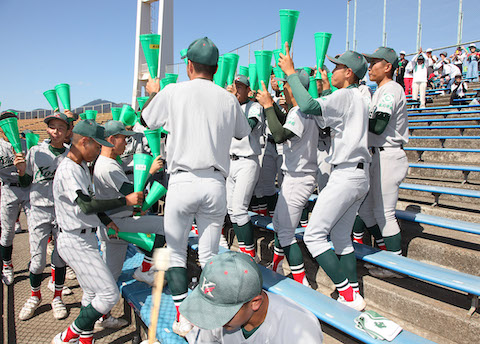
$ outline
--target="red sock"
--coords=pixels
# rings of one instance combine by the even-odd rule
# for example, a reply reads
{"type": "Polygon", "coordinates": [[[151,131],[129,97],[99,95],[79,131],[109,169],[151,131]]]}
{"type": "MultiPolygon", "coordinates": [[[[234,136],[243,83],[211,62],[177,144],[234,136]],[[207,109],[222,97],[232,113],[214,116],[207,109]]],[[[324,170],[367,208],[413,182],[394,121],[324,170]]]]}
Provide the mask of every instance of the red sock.
{"type": "Polygon", "coordinates": [[[142,272],[144,272],[149,271],[152,266],[152,264],[151,263],[144,260],[143,259],[142,266],[142,272]]]}
{"type": "Polygon", "coordinates": [[[276,253],[274,253],[273,262],[273,270],[276,271],[277,271],[278,267],[282,262],[284,258],[284,255],[279,255],[276,253]]]}
{"type": "Polygon", "coordinates": [[[51,277],[53,284],[55,281],[55,268],[53,265],[51,268],[51,277]]]}
{"type": "Polygon", "coordinates": [[[68,342],[73,339],[78,338],[80,334],[72,328],[73,324],[72,325],[68,327],[66,331],[62,334],[62,341],[67,342],[68,342]]]}
{"type": "Polygon", "coordinates": [[[263,216],[268,216],[267,209],[259,209],[258,214],[259,214],[263,216]]]}
{"type": "Polygon", "coordinates": [[[31,296],[35,296],[39,298],[40,300],[41,298],[41,294],[40,287],[39,289],[35,291],[33,289],[31,295],[31,296]]]}
{"type": "Polygon", "coordinates": [[[255,249],[249,250],[245,249],[244,253],[248,254],[249,255],[253,258],[255,258],[256,254],[255,249]]]}
{"type": "Polygon", "coordinates": [[[344,297],[344,299],[348,302],[354,301],[353,288],[349,285],[347,289],[340,291],[339,289],[339,294],[344,297]]]}
{"type": "Polygon", "coordinates": [[[93,342],[93,334],[91,335],[81,335],[79,339],[79,343],[82,344],[92,344],[93,342]]]}
{"type": "Polygon", "coordinates": [[[292,275],[295,281],[299,282],[299,283],[303,284],[303,281],[305,277],[305,271],[298,273],[293,273],[292,271],[292,275]]]}
{"type": "Polygon", "coordinates": [[[55,286],[54,294],[54,298],[59,297],[61,298],[62,297],[63,285],[62,285],[60,289],[57,289],[57,286],[55,286]]]}
{"type": "Polygon", "coordinates": [[[177,314],[176,315],[176,320],[178,323],[180,314],[179,309],[179,305],[175,305],[177,314]]]}
{"type": "Polygon", "coordinates": [[[353,242],[361,244],[364,244],[363,240],[363,236],[362,238],[355,238],[354,236],[353,241],[353,242]]]}

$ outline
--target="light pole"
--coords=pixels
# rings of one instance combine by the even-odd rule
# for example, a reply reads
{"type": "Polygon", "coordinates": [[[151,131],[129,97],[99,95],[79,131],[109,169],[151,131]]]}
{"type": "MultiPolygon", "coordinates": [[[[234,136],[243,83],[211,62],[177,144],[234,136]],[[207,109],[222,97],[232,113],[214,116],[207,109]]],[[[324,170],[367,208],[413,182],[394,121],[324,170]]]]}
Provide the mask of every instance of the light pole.
{"type": "Polygon", "coordinates": [[[387,0],[384,0],[384,5],[383,22],[383,44],[381,45],[385,46],[387,45],[387,41],[386,24],[386,12],[387,0]]]}
{"type": "Polygon", "coordinates": [[[357,0],[354,0],[354,15],[353,32],[353,50],[356,51],[357,49],[356,31],[356,27],[357,11],[357,0]]]}
{"type": "Polygon", "coordinates": [[[418,0],[418,18],[417,35],[417,42],[416,51],[419,51],[421,43],[421,0],[418,0]]]}
{"type": "Polygon", "coordinates": [[[459,0],[459,4],[458,21],[458,25],[457,44],[460,45],[462,41],[463,29],[463,16],[462,5],[463,1],[461,0],[459,0]]]}
{"type": "Polygon", "coordinates": [[[346,51],[350,50],[349,49],[349,19],[350,13],[349,8],[350,4],[349,6],[351,0],[347,0],[347,14],[346,31],[346,51]]]}

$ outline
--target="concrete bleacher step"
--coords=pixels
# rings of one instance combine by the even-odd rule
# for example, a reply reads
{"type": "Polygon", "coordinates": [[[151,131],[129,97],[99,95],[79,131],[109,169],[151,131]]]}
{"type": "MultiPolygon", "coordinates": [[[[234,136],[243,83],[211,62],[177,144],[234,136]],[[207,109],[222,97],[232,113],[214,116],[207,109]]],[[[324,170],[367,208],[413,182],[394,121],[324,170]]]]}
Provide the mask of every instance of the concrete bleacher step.
{"type": "Polygon", "coordinates": [[[426,337],[439,343],[478,343],[478,335],[480,331],[480,316],[476,314],[470,318],[467,314],[469,302],[467,296],[450,292],[422,282],[409,279],[393,279],[383,280],[370,276],[363,276],[363,290],[367,303],[367,307],[371,306],[401,319],[407,323],[413,324],[418,334],[424,331],[434,334],[436,338],[426,337]]]}
{"type": "Polygon", "coordinates": [[[464,178],[464,173],[468,173],[468,182],[472,183],[468,185],[473,189],[480,190],[480,171],[477,171],[479,167],[479,160],[466,165],[460,162],[446,164],[430,163],[415,163],[411,162],[408,172],[408,177],[410,178],[414,177],[421,178],[428,178],[443,179],[447,181],[456,181],[463,182],[464,178]],[[464,169],[467,171],[463,171],[459,169],[464,169]],[[421,166],[425,164],[425,168],[421,166]]]}
{"type": "MultiPolygon", "coordinates": [[[[477,124],[476,128],[468,128],[462,129],[455,127],[452,123],[447,125],[453,127],[445,129],[446,128],[434,129],[439,126],[439,124],[431,125],[429,129],[415,129],[414,125],[409,125],[409,131],[411,136],[480,136],[480,130],[477,124]]],[[[425,125],[420,127],[425,128],[425,125]]]]}
{"type": "MultiPolygon", "coordinates": [[[[424,151],[421,157],[424,162],[431,163],[440,163],[449,164],[454,163],[472,165],[478,165],[480,162],[480,152],[473,152],[439,151],[424,151]]],[[[405,150],[409,163],[417,163],[419,155],[417,151],[407,149],[405,150]]],[[[418,147],[421,148],[427,148],[425,147],[418,147]]]]}
{"type": "MultiPolygon", "coordinates": [[[[408,147],[436,147],[441,148],[442,146],[446,148],[461,148],[478,149],[478,139],[475,138],[478,136],[473,136],[471,135],[453,138],[446,139],[443,145],[441,141],[433,135],[425,135],[420,137],[432,136],[432,138],[420,139],[414,137],[421,135],[416,135],[411,137],[408,143],[408,147]]],[[[453,136],[452,134],[447,136],[453,136]]]]}
{"type": "Polygon", "coordinates": [[[397,209],[402,210],[436,216],[449,219],[473,222],[474,223],[480,223],[480,209],[469,209],[459,208],[458,205],[452,207],[442,203],[436,206],[431,206],[431,197],[425,197],[429,200],[425,203],[423,199],[416,200],[412,200],[400,199],[397,203],[397,209]]]}

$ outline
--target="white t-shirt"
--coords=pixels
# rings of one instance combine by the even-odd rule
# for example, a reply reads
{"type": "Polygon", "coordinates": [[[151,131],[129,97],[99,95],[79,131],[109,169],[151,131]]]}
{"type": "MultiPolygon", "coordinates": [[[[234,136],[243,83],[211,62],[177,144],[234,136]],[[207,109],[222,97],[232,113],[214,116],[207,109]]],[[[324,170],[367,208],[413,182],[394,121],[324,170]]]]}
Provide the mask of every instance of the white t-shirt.
{"type": "Polygon", "coordinates": [[[84,161],[79,165],[73,161],[67,156],[60,164],[57,169],[53,184],[53,192],[55,211],[58,225],[62,230],[69,231],[99,227],[101,223],[96,213],[88,215],[83,212],[75,201],[78,197],[77,191],[80,190],[84,195],[94,196],[92,182],[87,165],[84,161]]]}
{"type": "Polygon", "coordinates": [[[256,119],[258,122],[249,135],[239,140],[233,137],[231,144],[230,149],[230,154],[235,155],[242,157],[247,157],[261,154],[261,144],[260,140],[263,135],[264,125],[263,114],[263,108],[258,102],[249,101],[241,105],[242,109],[246,115],[247,119],[256,119]]]}
{"type": "Polygon", "coordinates": [[[168,85],[157,94],[143,111],[142,117],[150,129],[155,129],[162,127],[169,132],[166,149],[168,172],[173,173],[180,170],[190,171],[217,168],[226,178],[229,172],[230,160],[229,154],[231,141],[233,137],[240,139],[249,135],[251,129],[236,97],[207,79],[196,78],[194,80],[168,85]]]}
{"type": "Polygon", "coordinates": [[[282,167],[282,171],[293,172],[301,172],[314,173],[317,169],[317,146],[319,135],[319,130],[313,115],[307,115],[302,113],[297,105],[291,109],[288,113],[285,124],[282,126],[296,135],[283,143],[283,153],[284,157],[282,167]]]}
{"type": "MultiPolygon", "coordinates": [[[[95,188],[95,194],[97,199],[101,200],[114,199],[125,196],[119,191],[124,183],[131,184],[125,173],[117,161],[106,156],[100,155],[97,160],[94,168],[93,181],[95,188]]],[[[127,217],[132,215],[133,207],[129,206],[126,206],[108,211],[105,213],[111,217],[127,217]]]]}
{"type": "Polygon", "coordinates": [[[375,112],[382,112],[390,115],[389,121],[383,133],[379,135],[369,132],[368,141],[369,139],[369,146],[374,147],[399,146],[408,143],[408,117],[406,105],[406,97],[403,89],[399,84],[394,81],[390,81],[377,89],[372,98],[372,101],[370,107],[370,116],[373,116],[375,112]]]}
{"type": "Polygon", "coordinates": [[[52,207],[54,206],[53,197],[53,182],[56,171],[60,163],[61,163],[68,153],[68,149],[65,149],[65,151],[57,156],[50,150],[50,145],[42,142],[41,144],[32,147],[28,152],[26,158],[26,174],[30,175],[33,179],[30,188],[30,203],[35,206],[52,207]]]}
{"type": "Polygon", "coordinates": [[[340,88],[328,96],[315,99],[320,104],[322,112],[322,116],[315,116],[315,120],[320,128],[331,127],[331,147],[329,156],[324,161],[332,165],[338,165],[344,163],[358,163],[363,162],[368,163],[372,160],[368,150],[367,134],[368,128],[368,108],[367,99],[363,97],[357,87],[340,88]]]}
{"type": "Polygon", "coordinates": [[[282,296],[265,291],[268,296],[269,303],[266,317],[264,321],[252,335],[246,340],[243,334],[243,330],[239,329],[233,332],[228,332],[222,328],[211,330],[202,330],[196,327],[187,334],[186,339],[191,344],[221,343],[228,344],[249,344],[247,343],[276,344],[310,343],[321,344],[323,341],[323,335],[319,321],[314,314],[290,300],[282,296]]]}
{"type": "Polygon", "coordinates": [[[459,67],[453,64],[444,64],[443,67],[443,74],[449,74],[447,75],[451,78],[449,79],[453,79],[458,75],[462,75],[462,72],[461,72],[459,67]]]}

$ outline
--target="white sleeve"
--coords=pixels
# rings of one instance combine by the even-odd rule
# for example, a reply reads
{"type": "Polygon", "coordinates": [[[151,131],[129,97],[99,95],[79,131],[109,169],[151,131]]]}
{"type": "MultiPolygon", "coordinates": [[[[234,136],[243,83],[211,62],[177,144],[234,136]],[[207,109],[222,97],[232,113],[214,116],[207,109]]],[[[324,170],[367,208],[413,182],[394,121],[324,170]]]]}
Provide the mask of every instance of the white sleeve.
{"type": "Polygon", "coordinates": [[[338,123],[342,121],[342,118],[348,109],[350,105],[350,95],[347,89],[340,89],[325,97],[319,98],[315,100],[321,105],[322,116],[314,116],[317,123],[321,128],[331,127],[335,127],[338,123]]]}
{"type": "Polygon", "coordinates": [[[168,85],[157,94],[154,97],[148,105],[142,112],[142,117],[145,122],[150,129],[157,129],[164,126],[167,122],[169,114],[169,104],[170,94],[169,90],[174,86],[168,85]]]}
{"type": "Polygon", "coordinates": [[[33,177],[33,167],[35,162],[34,159],[34,152],[37,150],[32,148],[27,152],[27,154],[25,159],[26,161],[26,168],[25,173],[33,177]]]}
{"type": "Polygon", "coordinates": [[[204,330],[194,326],[192,330],[187,334],[185,338],[189,344],[218,344],[222,343],[221,329],[208,330],[204,330]]]}
{"type": "Polygon", "coordinates": [[[302,116],[298,113],[298,109],[293,109],[288,113],[285,124],[282,126],[286,129],[287,129],[300,138],[302,137],[304,129],[304,120],[302,116]]]}
{"type": "MultiPolygon", "coordinates": [[[[245,114],[237,100],[235,98],[235,101],[232,101],[232,111],[234,115],[235,124],[234,133],[234,137],[238,139],[240,139],[249,135],[251,131],[251,128],[249,124],[245,114]]],[[[233,94],[232,97],[234,97],[233,94]]]]}

